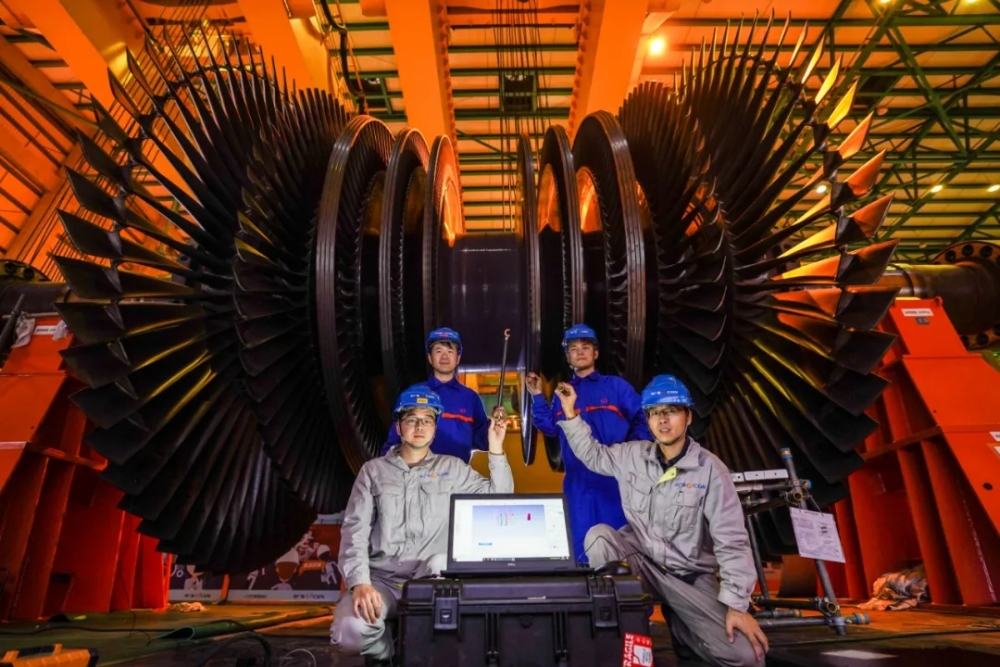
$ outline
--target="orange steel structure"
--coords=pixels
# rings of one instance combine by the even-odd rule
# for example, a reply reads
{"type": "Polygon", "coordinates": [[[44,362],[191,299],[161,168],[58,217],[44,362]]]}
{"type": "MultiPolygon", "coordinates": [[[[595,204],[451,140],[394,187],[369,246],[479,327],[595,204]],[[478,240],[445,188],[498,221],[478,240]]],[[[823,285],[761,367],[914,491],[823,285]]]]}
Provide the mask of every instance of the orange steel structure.
{"type": "MultiPolygon", "coordinates": [[[[102,612],[138,608],[160,608],[166,605],[166,581],[163,555],[156,551],[156,541],[135,531],[140,520],[117,508],[123,494],[99,477],[106,461],[82,442],[89,423],[67,397],[82,386],[67,374],[59,353],[71,344],[71,336],[56,341],[52,335],[35,334],[28,345],[13,349],[0,374],[0,620],[25,620],[51,616],[60,612],[102,612]]],[[[59,318],[39,318],[37,326],[55,325],[59,318]]]]}
{"type": "Polygon", "coordinates": [[[1000,602],[1000,376],[980,354],[968,353],[944,311],[940,298],[931,300],[897,299],[880,328],[900,337],[883,360],[879,373],[892,382],[870,413],[881,426],[861,447],[867,465],[849,478],[850,497],[834,507],[847,560],[840,579],[839,595],[860,600],[870,596],[872,582],[882,574],[924,563],[932,602],[944,604],[993,605],[1000,602]]]}

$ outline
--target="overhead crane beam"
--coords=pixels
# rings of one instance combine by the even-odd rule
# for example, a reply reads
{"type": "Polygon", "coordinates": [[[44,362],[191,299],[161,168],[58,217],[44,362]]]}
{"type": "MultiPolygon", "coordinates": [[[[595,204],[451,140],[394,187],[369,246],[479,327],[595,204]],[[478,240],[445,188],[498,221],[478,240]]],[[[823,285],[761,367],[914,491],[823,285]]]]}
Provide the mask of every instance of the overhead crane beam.
{"type": "Polygon", "coordinates": [[[71,2],[56,0],[4,0],[25,14],[59,54],[76,76],[100,103],[109,109],[114,101],[108,77],[109,70],[122,80],[127,76],[126,50],[140,51],[143,43],[143,33],[138,24],[130,25],[116,3],[101,2],[97,0],[75,0],[71,2]]]}
{"type": "MultiPolygon", "coordinates": [[[[361,3],[365,16],[386,16],[397,70],[393,75],[399,78],[406,117],[395,115],[390,120],[396,122],[404,121],[411,127],[419,127],[426,137],[448,136],[453,144],[457,143],[454,102],[451,83],[451,71],[448,55],[448,23],[446,3],[442,0],[381,0],[361,3]]],[[[373,74],[365,72],[366,77],[373,74]]]]}
{"type": "Polygon", "coordinates": [[[313,14],[298,10],[301,1],[287,5],[281,0],[239,0],[239,5],[254,43],[259,46],[284,69],[290,84],[294,81],[298,88],[318,88],[339,97],[339,85],[336,72],[331,66],[331,59],[324,42],[324,36],[312,21],[313,14]]]}
{"type": "Polygon", "coordinates": [[[53,107],[57,107],[66,113],[58,113],[66,122],[88,133],[94,132],[93,126],[82,119],[70,99],[57,88],[40,70],[31,63],[21,50],[0,34],[0,63],[32,93],[53,107]]]}
{"type": "Polygon", "coordinates": [[[574,73],[573,95],[570,104],[567,131],[572,138],[578,123],[588,115],[600,110],[615,113],[627,94],[639,48],[647,13],[650,5],[649,0],[583,0],[580,7],[577,63],[574,73]]]}

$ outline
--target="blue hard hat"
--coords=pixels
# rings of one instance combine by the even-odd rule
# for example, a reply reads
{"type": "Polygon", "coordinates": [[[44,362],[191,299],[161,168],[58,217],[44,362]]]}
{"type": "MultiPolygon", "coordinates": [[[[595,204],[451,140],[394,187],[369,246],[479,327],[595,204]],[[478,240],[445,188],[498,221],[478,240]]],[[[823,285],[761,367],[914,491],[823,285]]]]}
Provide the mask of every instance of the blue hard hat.
{"type": "Polygon", "coordinates": [[[394,419],[398,419],[401,414],[409,410],[417,408],[426,408],[431,410],[435,413],[435,417],[439,417],[443,411],[443,405],[438,394],[425,385],[417,384],[408,388],[401,393],[398,398],[393,413],[394,419]]]}
{"type": "Polygon", "coordinates": [[[565,351],[571,341],[578,340],[585,340],[592,341],[596,348],[600,346],[596,332],[590,327],[584,324],[576,324],[565,331],[564,337],[562,342],[562,346],[565,351]]]}
{"type": "Polygon", "coordinates": [[[426,351],[429,355],[433,344],[440,342],[450,342],[455,344],[459,355],[462,355],[462,344],[460,336],[455,330],[445,327],[433,330],[428,336],[426,344],[426,351]]]}
{"type": "Polygon", "coordinates": [[[687,387],[673,375],[664,374],[654,377],[642,391],[641,404],[643,409],[664,405],[678,405],[688,407],[692,407],[694,403],[687,387]]]}

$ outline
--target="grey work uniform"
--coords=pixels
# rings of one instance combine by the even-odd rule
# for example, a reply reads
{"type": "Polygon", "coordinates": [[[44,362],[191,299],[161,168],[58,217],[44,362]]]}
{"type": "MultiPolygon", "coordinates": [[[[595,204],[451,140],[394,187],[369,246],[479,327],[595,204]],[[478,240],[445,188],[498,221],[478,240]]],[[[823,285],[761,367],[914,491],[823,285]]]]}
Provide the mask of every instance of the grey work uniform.
{"type": "Polygon", "coordinates": [[[604,524],[593,527],[584,539],[589,564],[595,568],[612,561],[627,560],[633,572],[640,575],[651,593],[659,594],[669,607],[672,634],[704,660],[716,664],[741,667],[764,664],[757,660],[749,639],[737,631],[732,645],[724,632],[727,607],[746,612],[757,577],[739,498],[726,465],[690,438],[684,455],[675,463],[676,477],[664,471],[657,454],[658,446],[651,441],[637,441],[605,446],[593,438],[589,425],[580,418],[559,422],[575,455],[592,471],[617,478],[628,526],[618,531],[604,524]]]}
{"type": "Polygon", "coordinates": [[[429,454],[412,468],[400,457],[398,445],[383,456],[364,463],[355,481],[342,524],[339,563],[348,591],[360,584],[371,584],[380,594],[383,602],[380,617],[373,625],[354,614],[352,593],[346,593],[337,604],[331,628],[331,642],[346,653],[388,660],[391,653],[391,638],[385,635],[385,619],[395,614],[403,583],[412,578],[439,574],[446,560],[451,495],[455,493],[513,493],[513,476],[505,454],[489,454],[490,479],[485,478],[455,456],[429,454]]]}

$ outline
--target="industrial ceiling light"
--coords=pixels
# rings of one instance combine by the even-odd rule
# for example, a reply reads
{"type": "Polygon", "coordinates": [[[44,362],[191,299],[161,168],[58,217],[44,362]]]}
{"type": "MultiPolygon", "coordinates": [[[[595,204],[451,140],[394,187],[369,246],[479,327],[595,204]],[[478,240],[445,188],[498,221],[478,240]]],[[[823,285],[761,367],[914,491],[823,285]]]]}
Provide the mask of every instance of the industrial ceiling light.
{"type": "Polygon", "coordinates": [[[662,37],[656,37],[650,41],[649,48],[649,54],[655,56],[663,54],[666,49],[666,40],[662,37]]]}
{"type": "Polygon", "coordinates": [[[817,194],[825,194],[828,188],[827,185],[823,184],[820,184],[816,189],[817,194]]]}
{"type": "Polygon", "coordinates": [[[930,188],[930,192],[935,193],[936,193],[940,192],[943,188],[943,186],[939,184],[935,185],[930,188]]]}
{"type": "Polygon", "coordinates": [[[991,185],[988,189],[988,192],[992,193],[993,192],[997,192],[1000,188],[1000,184],[993,184],[995,185],[991,185]]]}

